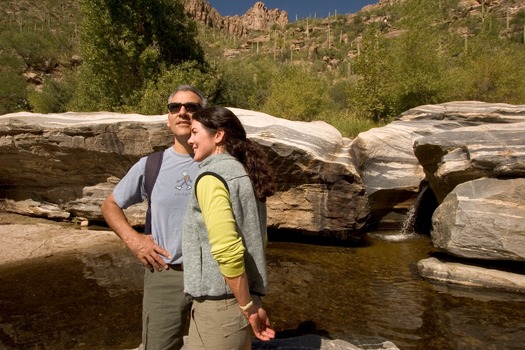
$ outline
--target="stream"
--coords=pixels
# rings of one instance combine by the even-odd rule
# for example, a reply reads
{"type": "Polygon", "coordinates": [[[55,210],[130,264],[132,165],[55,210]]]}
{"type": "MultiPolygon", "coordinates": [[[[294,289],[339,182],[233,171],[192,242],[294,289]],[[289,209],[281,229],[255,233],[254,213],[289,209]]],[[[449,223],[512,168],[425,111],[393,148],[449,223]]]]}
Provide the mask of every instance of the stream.
{"type": "MultiPolygon", "coordinates": [[[[267,297],[262,301],[280,338],[312,333],[349,341],[371,337],[378,337],[392,341],[400,350],[495,349],[525,349],[525,295],[501,291],[441,285],[429,282],[419,276],[415,264],[434,252],[428,236],[403,235],[392,232],[373,232],[368,235],[366,241],[356,246],[335,246],[271,240],[268,246],[269,288],[267,297]]],[[[0,349],[133,349],[140,344],[141,324],[142,268],[123,246],[106,253],[58,254],[0,266],[0,349]]]]}

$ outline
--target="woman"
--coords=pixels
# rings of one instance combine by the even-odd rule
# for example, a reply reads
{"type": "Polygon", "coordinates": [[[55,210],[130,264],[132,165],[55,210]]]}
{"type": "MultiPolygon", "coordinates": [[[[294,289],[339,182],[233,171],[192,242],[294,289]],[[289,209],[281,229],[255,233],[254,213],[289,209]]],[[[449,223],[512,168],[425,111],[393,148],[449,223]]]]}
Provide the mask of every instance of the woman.
{"type": "Polygon", "coordinates": [[[194,152],[194,159],[200,163],[200,174],[195,182],[195,189],[185,217],[183,240],[184,274],[185,292],[193,297],[188,344],[189,349],[251,349],[250,325],[256,337],[262,340],[269,340],[276,335],[262,306],[260,297],[266,294],[266,262],[264,249],[266,242],[266,198],[275,192],[272,176],[265,155],[256,143],[246,138],[246,133],[239,119],[228,109],[221,107],[212,107],[196,111],[192,117],[190,144],[194,152]]]}

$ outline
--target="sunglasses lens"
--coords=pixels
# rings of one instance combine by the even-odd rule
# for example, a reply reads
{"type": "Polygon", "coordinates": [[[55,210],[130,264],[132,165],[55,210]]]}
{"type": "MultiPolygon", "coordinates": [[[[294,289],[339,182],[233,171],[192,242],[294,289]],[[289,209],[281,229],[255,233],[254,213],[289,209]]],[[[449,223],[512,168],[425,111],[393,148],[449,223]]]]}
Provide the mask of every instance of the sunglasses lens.
{"type": "Polygon", "coordinates": [[[195,112],[200,109],[201,106],[199,104],[195,103],[187,103],[185,104],[184,104],[186,111],[191,113],[195,112]]]}
{"type": "Polygon", "coordinates": [[[167,106],[170,113],[175,114],[173,113],[178,113],[180,111],[182,104],[180,103],[169,103],[167,106]]]}

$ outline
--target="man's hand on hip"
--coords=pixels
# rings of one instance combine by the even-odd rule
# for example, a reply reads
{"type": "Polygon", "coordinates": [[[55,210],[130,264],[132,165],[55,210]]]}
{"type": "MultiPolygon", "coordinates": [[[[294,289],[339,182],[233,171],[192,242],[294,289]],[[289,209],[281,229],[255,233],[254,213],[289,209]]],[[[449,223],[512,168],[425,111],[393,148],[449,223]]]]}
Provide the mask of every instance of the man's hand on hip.
{"type": "Polygon", "coordinates": [[[169,269],[167,264],[162,257],[163,256],[171,259],[169,252],[164,249],[155,243],[151,235],[146,235],[137,233],[134,238],[132,242],[129,242],[128,247],[135,256],[140,260],[143,265],[151,271],[155,269],[162,272],[162,269],[169,269]]]}

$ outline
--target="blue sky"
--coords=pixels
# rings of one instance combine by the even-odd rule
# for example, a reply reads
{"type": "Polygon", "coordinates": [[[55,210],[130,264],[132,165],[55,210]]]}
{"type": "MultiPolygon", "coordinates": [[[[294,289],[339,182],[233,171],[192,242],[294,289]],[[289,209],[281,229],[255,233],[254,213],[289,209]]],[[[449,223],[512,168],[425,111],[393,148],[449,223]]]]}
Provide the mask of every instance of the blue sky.
{"type": "MultiPolygon", "coordinates": [[[[337,10],[337,14],[354,13],[358,11],[365,6],[369,4],[376,4],[380,0],[263,0],[263,2],[268,9],[273,9],[286,10],[290,21],[295,21],[297,15],[298,19],[309,17],[326,18],[329,14],[333,15],[337,10]]],[[[223,16],[242,15],[258,1],[256,0],[206,0],[223,16]]]]}

